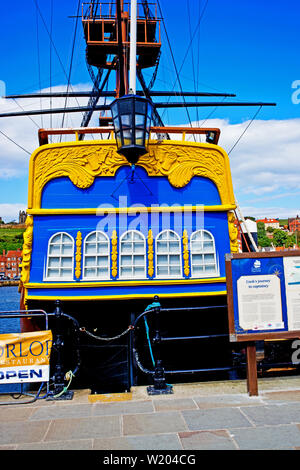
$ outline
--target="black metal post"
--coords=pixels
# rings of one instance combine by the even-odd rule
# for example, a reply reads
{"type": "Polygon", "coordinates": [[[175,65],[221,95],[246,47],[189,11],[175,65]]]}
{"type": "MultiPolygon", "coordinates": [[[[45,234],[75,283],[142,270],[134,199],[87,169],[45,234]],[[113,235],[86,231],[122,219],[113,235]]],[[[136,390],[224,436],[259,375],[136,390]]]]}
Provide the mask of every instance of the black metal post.
{"type": "MultiPolygon", "coordinates": [[[[173,386],[166,383],[165,372],[162,364],[161,355],[161,343],[160,320],[160,306],[156,306],[154,309],[155,321],[155,334],[153,339],[153,343],[155,346],[155,355],[154,353],[155,361],[155,372],[153,376],[153,380],[154,382],[153,386],[147,387],[147,391],[148,395],[171,394],[173,393],[173,386]]],[[[153,301],[159,303],[159,297],[155,296],[153,301]]]]}
{"type": "Polygon", "coordinates": [[[54,313],[56,321],[55,323],[56,334],[55,339],[53,345],[55,352],[55,364],[54,373],[52,378],[54,383],[54,388],[52,392],[48,394],[47,400],[54,400],[58,399],[63,400],[69,400],[73,398],[74,392],[66,390],[63,394],[64,386],[65,388],[64,379],[63,365],[62,361],[64,342],[63,335],[58,333],[62,330],[61,326],[62,314],[61,304],[59,300],[56,300],[54,313]]]}

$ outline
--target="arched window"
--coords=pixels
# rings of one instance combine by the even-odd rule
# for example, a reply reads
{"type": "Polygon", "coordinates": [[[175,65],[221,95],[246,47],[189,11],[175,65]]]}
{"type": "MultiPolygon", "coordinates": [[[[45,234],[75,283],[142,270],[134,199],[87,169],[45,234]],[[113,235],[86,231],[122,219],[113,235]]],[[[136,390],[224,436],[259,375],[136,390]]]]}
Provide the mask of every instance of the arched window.
{"type": "Polygon", "coordinates": [[[109,256],[110,250],[109,240],[108,236],[104,233],[100,231],[94,231],[86,236],[84,243],[83,275],[83,279],[108,279],[109,277],[110,260],[109,256]]]}
{"type": "Polygon", "coordinates": [[[157,235],[156,241],[156,271],[157,277],[178,278],[182,277],[181,247],[181,241],[179,235],[175,232],[171,230],[166,230],[157,235]]]}
{"type": "Polygon", "coordinates": [[[218,271],[214,238],[212,234],[205,230],[198,230],[191,235],[190,242],[191,268],[191,272],[193,277],[204,277],[217,275],[218,271]]]}
{"type": "Polygon", "coordinates": [[[119,268],[120,278],[146,278],[146,245],[145,238],[140,232],[132,230],[124,233],[120,238],[120,264],[119,268]]]}
{"type": "Polygon", "coordinates": [[[74,242],[73,238],[69,235],[63,232],[54,235],[50,238],[48,246],[47,269],[46,275],[47,279],[52,280],[73,280],[74,247],[74,242]]]}

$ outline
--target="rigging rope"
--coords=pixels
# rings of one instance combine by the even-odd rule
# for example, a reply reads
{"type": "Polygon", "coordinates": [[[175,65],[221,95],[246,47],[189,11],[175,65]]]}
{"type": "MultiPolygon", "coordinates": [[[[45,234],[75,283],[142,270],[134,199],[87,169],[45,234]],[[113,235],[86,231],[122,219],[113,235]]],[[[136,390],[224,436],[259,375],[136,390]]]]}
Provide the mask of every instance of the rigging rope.
{"type": "MultiPolygon", "coordinates": [[[[41,18],[52,45],[59,62],[65,76],[68,81],[68,76],[65,69],[62,61],[55,45],[51,34],[50,33],[44,18],[42,14],[38,5],[37,0],[33,0],[35,4],[37,12],[38,12],[41,18]]],[[[73,99],[75,99],[78,106],[79,107],[80,107],[79,103],[76,97],[73,99]]],[[[71,84],[70,86],[71,90],[72,90],[71,84]]]]}
{"type": "MultiPolygon", "coordinates": [[[[39,88],[41,92],[41,77],[40,62],[40,58],[39,39],[39,28],[38,15],[38,11],[36,8],[36,30],[37,48],[38,67],[38,68],[39,88]]],[[[41,126],[44,127],[43,124],[43,115],[41,115],[41,126]]],[[[42,109],[42,100],[40,97],[40,109],[42,109]]]]}
{"type": "Polygon", "coordinates": [[[30,152],[16,142],[2,131],[0,129],[0,133],[9,140],[17,146],[28,154],[31,155],[32,152],[30,152]]]}
{"type": "MultiPolygon", "coordinates": [[[[179,85],[180,86],[181,96],[183,99],[184,105],[185,103],[185,99],[183,95],[183,91],[179,74],[176,64],[174,55],[172,49],[168,33],[166,28],[165,23],[162,12],[160,4],[160,1],[158,0],[158,5],[164,28],[166,36],[170,51],[174,67],[179,85]]],[[[189,111],[187,107],[186,106],[186,111],[190,125],[191,129],[193,127],[189,111]]],[[[196,141],[195,134],[194,136],[194,140],[196,141]]]]}
{"type": "MultiPolygon", "coordinates": [[[[77,11],[75,25],[73,40],[71,56],[70,63],[68,79],[67,88],[67,95],[69,92],[71,77],[73,62],[74,53],[76,40],[78,22],[79,8],[80,8],[81,0],[78,0],[77,11]]],[[[63,127],[65,118],[65,111],[63,114],[62,123],[61,127],[63,127]]],[[[66,110],[67,103],[68,99],[68,96],[66,96],[64,108],[66,110]]],[[[60,142],[61,142],[62,136],[61,134],[60,138],[60,142]]]]}
{"type": "Polygon", "coordinates": [[[228,156],[236,146],[248,129],[262,108],[262,106],[260,106],[258,110],[257,110],[255,114],[242,133],[233,146],[228,153],[228,156]]]}

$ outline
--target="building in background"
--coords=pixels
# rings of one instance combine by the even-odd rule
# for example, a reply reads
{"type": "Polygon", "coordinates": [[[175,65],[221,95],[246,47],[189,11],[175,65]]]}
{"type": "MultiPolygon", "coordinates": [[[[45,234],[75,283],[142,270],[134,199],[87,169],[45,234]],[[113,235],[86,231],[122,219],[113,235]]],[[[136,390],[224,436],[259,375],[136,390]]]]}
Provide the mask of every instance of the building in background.
{"type": "Polygon", "coordinates": [[[4,249],[1,256],[0,254],[0,278],[7,278],[12,279],[20,276],[21,272],[22,251],[20,249],[16,250],[8,250],[6,254],[4,249]]]}
{"type": "Polygon", "coordinates": [[[297,214],[296,218],[290,218],[288,219],[288,223],[289,231],[294,233],[295,232],[299,231],[300,233],[300,219],[298,215],[297,214]]]}
{"type": "Polygon", "coordinates": [[[278,229],[280,228],[280,224],[278,219],[270,219],[264,218],[266,219],[262,219],[256,220],[256,223],[260,223],[258,222],[264,223],[266,230],[269,226],[270,227],[274,229],[278,229]]]}

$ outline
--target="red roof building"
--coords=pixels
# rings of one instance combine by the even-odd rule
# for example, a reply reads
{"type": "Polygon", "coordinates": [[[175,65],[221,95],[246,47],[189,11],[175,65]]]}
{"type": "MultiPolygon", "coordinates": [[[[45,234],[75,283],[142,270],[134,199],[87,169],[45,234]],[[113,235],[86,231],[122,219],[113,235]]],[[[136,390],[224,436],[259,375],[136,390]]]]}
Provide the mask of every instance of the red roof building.
{"type": "Polygon", "coordinates": [[[6,254],[4,249],[3,252],[0,256],[0,277],[6,277],[12,279],[17,276],[20,276],[21,272],[22,251],[19,249],[17,250],[8,250],[6,254]]]}
{"type": "Polygon", "coordinates": [[[266,228],[271,227],[275,229],[279,229],[280,225],[279,220],[270,218],[271,219],[264,218],[266,219],[262,219],[256,220],[256,223],[260,223],[258,222],[264,223],[265,227],[266,228]]]}
{"type": "Polygon", "coordinates": [[[296,216],[298,217],[294,218],[288,219],[288,223],[289,229],[290,232],[294,232],[299,231],[300,233],[300,219],[298,215],[296,216]]]}

